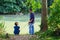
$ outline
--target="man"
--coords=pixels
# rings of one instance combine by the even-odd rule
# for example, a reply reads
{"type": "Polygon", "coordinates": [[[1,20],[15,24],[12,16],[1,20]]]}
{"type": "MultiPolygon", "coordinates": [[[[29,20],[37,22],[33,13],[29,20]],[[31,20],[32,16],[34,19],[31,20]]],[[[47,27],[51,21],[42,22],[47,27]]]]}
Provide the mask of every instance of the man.
{"type": "Polygon", "coordinates": [[[30,14],[29,26],[29,33],[30,35],[34,35],[34,18],[35,20],[34,13],[32,11],[32,9],[29,10],[30,14]]]}

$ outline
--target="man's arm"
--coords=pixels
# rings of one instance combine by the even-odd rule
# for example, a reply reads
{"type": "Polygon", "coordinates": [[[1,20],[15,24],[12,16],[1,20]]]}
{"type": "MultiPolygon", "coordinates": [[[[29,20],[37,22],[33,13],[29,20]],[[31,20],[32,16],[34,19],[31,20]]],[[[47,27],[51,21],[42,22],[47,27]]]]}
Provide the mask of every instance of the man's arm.
{"type": "Polygon", "coordinates": [[[34,20],[32,19],[30,20],[29,20],[28,24],[29,24],[34,20]]]}
{"type": "Polygon", "coordinates": [[[29,22],[29,23],[32,22],[33,19],[32,18],[29,22]]]}

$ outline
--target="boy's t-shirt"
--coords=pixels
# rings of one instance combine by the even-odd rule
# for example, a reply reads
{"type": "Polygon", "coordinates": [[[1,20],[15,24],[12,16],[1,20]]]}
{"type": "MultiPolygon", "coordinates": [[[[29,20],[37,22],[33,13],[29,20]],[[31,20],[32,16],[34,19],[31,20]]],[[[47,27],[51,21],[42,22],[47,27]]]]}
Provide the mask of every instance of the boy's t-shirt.
{"type": "Polygon", "coordinates": [[[34,13],[30,13],[30,20],[33,19],[30,23],[34,23],[34,18],[35,20],[34,15],[34,13]]]}
{"type": "Polygon", "coordinates": [[[18,26],[14,26],[14,33],[19,33],[21,31],[19,29],[21,28],[18,26]]]}

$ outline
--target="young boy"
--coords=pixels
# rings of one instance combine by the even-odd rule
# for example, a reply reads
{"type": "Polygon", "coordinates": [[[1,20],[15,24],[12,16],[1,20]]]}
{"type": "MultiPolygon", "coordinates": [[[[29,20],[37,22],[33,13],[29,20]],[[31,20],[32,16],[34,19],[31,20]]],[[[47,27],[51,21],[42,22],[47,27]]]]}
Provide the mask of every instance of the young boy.
{"type": "Polygon", "coordinates": [[[20,29],[19,31],[20,27],[18,26],[18,22],[15,22],[14,30],[14,34],[17,35],[19,35],[20,29]]]}

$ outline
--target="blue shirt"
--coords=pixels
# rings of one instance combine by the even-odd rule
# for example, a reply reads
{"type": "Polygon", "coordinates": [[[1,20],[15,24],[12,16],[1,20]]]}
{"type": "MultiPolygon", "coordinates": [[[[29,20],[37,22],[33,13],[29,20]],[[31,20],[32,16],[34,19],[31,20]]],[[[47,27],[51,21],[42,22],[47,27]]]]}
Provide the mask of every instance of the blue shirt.
{"type": "Polygon", "coordinates": [[[33,19],[30,23],[34,23],[34,18],[35,20],[34,13],[30,13],[30,20],[33,19]]]}
{"type": "Polygon", "coordinates": [[[14,26],[14,34],[19,34],[20,30],[18,29],[21,27],[17,26],[14,26]]]}

